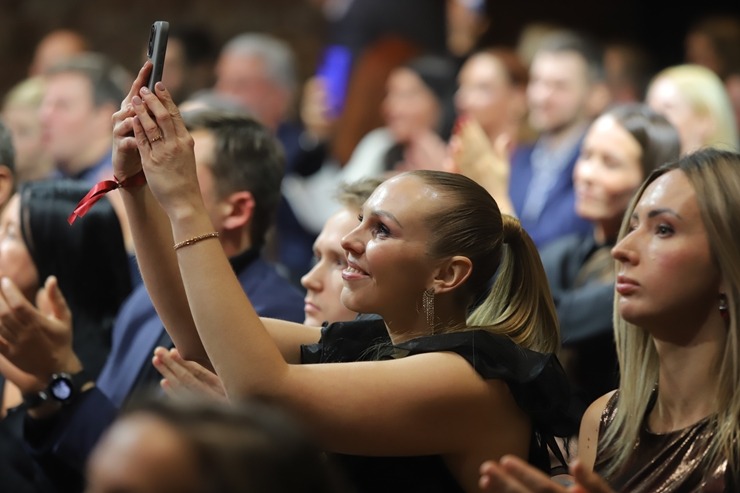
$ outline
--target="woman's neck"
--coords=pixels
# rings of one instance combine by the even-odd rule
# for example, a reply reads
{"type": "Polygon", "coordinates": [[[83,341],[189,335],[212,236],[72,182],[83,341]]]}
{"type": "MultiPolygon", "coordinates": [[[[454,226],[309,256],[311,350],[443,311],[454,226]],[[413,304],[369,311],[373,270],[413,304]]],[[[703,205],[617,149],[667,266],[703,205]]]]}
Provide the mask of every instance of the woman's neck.
{"type": "Polygon", "coordinates": [[[648,418],[648,423],[651,430],[658,433],[664,433],[685,428],[716,412],[717,382],[717,362],[721,356],[725,341],[724,333],[718,337],[705,337],[687,344],[677,344],[656,340],[655,342],[659,357],[660,365],[657,400],[648,418]]]}
{"type": "Polygon", "coordinates": [[[435,324],[433,328],[427,321],[426,314],[421,305],[412,313],[406,313],[399,315],[393,314],[381,315],[385,322],[391,340],[394,345],[399,344],[420,337],[432,335],[449,331],[453,327],[466,327],[466,315],[465,310],[454,310],[446,309],[439,296],[435,303],[434,316],[435,324]]]}

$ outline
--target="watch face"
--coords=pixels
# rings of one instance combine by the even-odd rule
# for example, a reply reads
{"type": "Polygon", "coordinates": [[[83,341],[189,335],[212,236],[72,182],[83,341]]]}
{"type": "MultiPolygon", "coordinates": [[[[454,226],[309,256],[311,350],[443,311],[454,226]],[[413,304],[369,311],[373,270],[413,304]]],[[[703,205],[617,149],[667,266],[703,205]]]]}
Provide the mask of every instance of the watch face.
{"type": "Polygon", "coordinates": [[[69,399],[72,395],[72,389],[73,391],[72,383],[70,379],[66,377],[58,377],[53,380],[49,387],[49,390],[54,399],[58,400],[63,402],[69,399]]]}

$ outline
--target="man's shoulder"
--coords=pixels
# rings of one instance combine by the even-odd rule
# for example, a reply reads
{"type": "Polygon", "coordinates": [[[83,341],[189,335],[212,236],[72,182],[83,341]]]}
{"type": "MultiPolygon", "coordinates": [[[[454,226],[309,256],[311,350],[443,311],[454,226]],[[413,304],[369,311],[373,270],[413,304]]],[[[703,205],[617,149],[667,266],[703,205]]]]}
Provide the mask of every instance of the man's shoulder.
{"type": "Polygon", "coordinates": [[[303,303],[303,294],[290,281],[280,274],[275,266],[262,257],[258,257],[237,274],[239,281],[258,314],[262,316],[300,322],[304,320],[303,303]]]}

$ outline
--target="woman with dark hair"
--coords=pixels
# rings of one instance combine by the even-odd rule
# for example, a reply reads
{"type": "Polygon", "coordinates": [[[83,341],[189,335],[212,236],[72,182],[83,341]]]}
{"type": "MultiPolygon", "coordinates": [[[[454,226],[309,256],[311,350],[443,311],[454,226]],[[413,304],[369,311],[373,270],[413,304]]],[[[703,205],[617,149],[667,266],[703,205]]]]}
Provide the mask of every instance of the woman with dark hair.
{"type": "Polygon", "coordinates": [[[644,104],[631,104],[616,107],[599,117],[588,130],[573,172],[576,215],[593,223],[593,233],[570,235],[548,245],[540,252],[556,306],[561,329],[562,349],[561,360],[585,406],[605,393],[617,387],[619,379],[612,324],[615,276],[614,265],[610,252],[616,241],[622,219],[633,194],[651,171],[679,157],[680,144],[678,131],[663,117],[644,104]]]}
{"type": "MultiPolygon", "coordinates": [[[[0,219],[0,275],[8,278],[23,297],[39,305],[61,291],[72,315],[73,333],[73,348],[86,372],[87,378],[94,379],[104,364],[111,344],[110,334],[119,306],[131,290],[131,276],[120,223],[117,214],[107,200],[90,212],[86,219],[70,226],[67,217],[87,191],[87,185],[69,180],[26,182],[10,200],[0,219]],[[36,295],[43,288],[43,296],[36,295]]],[[[4,296],[8,297],[7,287],[3,286],[4,296]]]]}
{"type": "MultiPolygon", "coordinates": [[[[15,361],[19,355],[13,353],[12,339],[24,337],[24,331],[13,321],[12,310],[7,309],[27,300],[33,303],[47,316],[65,323],[72,319],[72,344],[74,351],[69,354],[44,354],[44,347],[34,348],[44,359],[69,358],[74,360],[69,367],[85,368],[80,377],[90,382],[95,379],[107,357],[111,345],[110,334],[118,308],[131,289],[130,269],[118,216],[109,202],[105,199],[82,220],[70,227],[67,217],[87,191],[87,184],[66,180],[26,182],[9,201],[0,218],[0,275],[3,279],[0,300],[3,311],[1,321],[0,349],[15,361]]],[[[4,491],[31,492],[47,491],[48,483],[16,439],[20,434],[25,413],[12,411],[0,424],[0,432],[3,436],[0,452],[0,474],[4,491]]],[[[20,394],[24,395],[28,407],[44,405],[49,396],[48,384],[61,376],[50,371],[43,378],[38,372],[26,373],[0,356],[0,369],[7,379],[4,405],[9,408],[20,404],[20,394]]],[[[63,338],[70,336],[67,329],[52,335],[63,338]]],[[[75,375],[73,384],[79,386],[75,375]]]]}
{"type": "MultiPolygon", "coordinates": [[[[20,287],[29,300],[35,299],[35,292],[49,276],[55,276],[73,315],[73,348],[91,377],[96,376],[105,361],[110,345],[110,332],[119,307],[131,290],[131,276],[120,223],[112,205],[106,201],[88,214],[85,220],[70,226],[66,217],[88,190],[87,184],[64,180],[27,184],[20,189],[18,195],[18,216],[21,235],[37,273],[36,281],[20,287]]],[[[0,253],[0,271],[4,269],[0,253]]]]}

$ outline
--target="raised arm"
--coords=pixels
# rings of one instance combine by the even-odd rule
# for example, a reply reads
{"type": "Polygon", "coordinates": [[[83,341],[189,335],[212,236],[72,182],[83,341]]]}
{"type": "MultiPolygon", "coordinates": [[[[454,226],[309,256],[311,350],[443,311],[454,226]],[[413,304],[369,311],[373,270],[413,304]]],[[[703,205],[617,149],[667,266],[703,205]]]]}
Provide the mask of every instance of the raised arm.
{"type": "MultiPolygon", "coordinates": [[[[528,444],[529,423],[501,381],[484,381],[462,357],[449,353],[424,354],[391,361],[334,364],[292,365],[287,363],[239,285],[217,240],[205,239],[175,251],[193,318],[206,350],[229,396],[265,396],[293,409],[308,421],[329,450],[367,455],[456,453],[465,454],[476,448],[480,461],[465,464],[471,476],[477,478],[477,466],[488,453],[497,457],[507,450],[524,455],[528,444]]],[[[144,101],[154,118],[134,99],[137,116],[133,126],[151,189],[170,219],[174,241],[180,242],[209,233],[212,229],[196,184],[192,150],[187,132],[163,86],[157,86],[157,95],[144,94],[144,101]],[[156,139],[160,131],[164,138],[156,139]]]]}
{"type": "MultiPolygon", "coordinates": [[[[138,263],[148,291],[163,323],[184,358],[196,361],[212,369],[195,327],[173,248],[174,241],[169,220],[148,187],[122,188],[121,192],[135,242],[138,263]]],[[[117,176],[123,178],[134,175],[142,169],[141,158],[136,139],[132,134],[136,113],[135,106],[142,108],[141,98],[138,94],[144,86],[150,65],[146,63],[140,72],[119,112],[114,115],[114,164],[117,176]]],[[[298,361],[300,344],[315,342],[319,339],[319,329],[309,330],[295,324],[269,320],[264,323],[274,337],[283,355],[289,361],[298,361]]],[[[158,136],[169,139],[181,138],[178,147],[192,155],[192,139],[183,126],[179,134],[170,133],[166,136],[157,130],[150,136],[155,146],[159,141],[158,136]]],[[[179,112],[172,102],[167,112],[179,118],[179,112]]],[[[193,185],[199,197],[197,179],[193,185]]],[[[166,127],[169,132],[173,127],[166,127]]]]}
{"type": "MultiPolygon", "coordinates": [[[[210,364],[201,343],[191,316],[176,258],[172,249],[173,240],[168,218],[152,195],[148,186],[120,189],[132,235],[135,239],[136,258],[149,294],[165,327],[184,356],[210,368],[210,364]]],[[[113,115],[113,159],[114,175],[121,181],[142,171],[141,158],[133,132],[135,115],[134,100],[141,101],[137,95],[146,84],[152,63],[147,62],[139,72],[119,111],[113,115]]]]}

